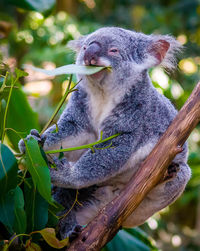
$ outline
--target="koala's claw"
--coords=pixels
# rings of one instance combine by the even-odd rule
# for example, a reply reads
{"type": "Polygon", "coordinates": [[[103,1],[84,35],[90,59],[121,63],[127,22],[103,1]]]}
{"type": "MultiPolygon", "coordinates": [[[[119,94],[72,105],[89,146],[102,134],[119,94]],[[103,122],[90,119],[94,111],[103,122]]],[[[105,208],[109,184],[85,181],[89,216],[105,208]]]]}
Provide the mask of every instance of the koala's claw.
{"type": "Polygon", "coordinates": [[[39,138],[40,138],[40,134],[39,133],[36,129],[32,129],[30,132],[30,135],[35,136],[39,138]]]}
{"type": "MultiPolygon", "coordinates": [[[[32,137],[38,141],[38,143],[42,144],[44,140],[41,138],[39,133],[36,129],[32,129],[30,132],[30,133],[25,139],[27,140],[31,138],[32,137]]],[[[21,139],[18,144],[18,147],[21,153],[25,153],[26,148],[25,145],[24,141],[25,140],[21,139]]]]}
{"type": "Polygon", "coordinates": [[[171,163],[173,164],[170,164],[167,170],[167,174],[164,179],[164,180],[168,180],[172,179],[176,177],[177,173],[179,170],[180,169],[179,164],[175,163],[171,163]]]}
{"type": "Polygon", "coordinates": [[[83,228],[81,225],[76,225],[69,233],[69,242],[71,242],[78,237],[78,236],[81,232],[83,228]]]}

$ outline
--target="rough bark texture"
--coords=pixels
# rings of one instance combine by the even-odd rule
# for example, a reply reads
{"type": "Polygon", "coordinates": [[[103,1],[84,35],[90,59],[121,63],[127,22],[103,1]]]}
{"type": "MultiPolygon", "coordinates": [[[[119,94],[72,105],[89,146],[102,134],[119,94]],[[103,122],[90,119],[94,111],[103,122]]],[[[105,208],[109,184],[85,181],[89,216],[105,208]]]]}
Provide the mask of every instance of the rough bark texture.
{"type": "Polygon", "coordinates": [[[112,239],[119,229],[122,223],[136,208],[141,202],[148,192],[161,180],[169,165],[177,153],[178,153],[182,150],[182,146],[192,131],[200,120],[200,81],[187,101],[159,141],[150,154],[142,164],[138,171],[131,179],[121,194],[100,211],[99,215],[91,222],[87,226],[81,233],[79,236],[71,245],[67,250],[69,251],[76,250],[82,251],[87,250],[100,250],[106,243],[112,239]]]}

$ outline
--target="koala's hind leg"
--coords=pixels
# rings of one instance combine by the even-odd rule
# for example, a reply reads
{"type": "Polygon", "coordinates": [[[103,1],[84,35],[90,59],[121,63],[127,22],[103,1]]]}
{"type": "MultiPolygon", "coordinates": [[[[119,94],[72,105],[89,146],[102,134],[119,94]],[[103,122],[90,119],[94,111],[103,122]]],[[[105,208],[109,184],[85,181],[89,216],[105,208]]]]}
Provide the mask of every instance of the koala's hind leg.
{"type": "Polygon", "coordinates": [[[181,194],[183,192],[188,181],[190,179],[191,173],[189,166],[185,163],[172,163],[168,169],[168,174],[165,178],[164,182],[159,184],[154,188],[150,192],[132,214],[126,219],[122,225],[124,227],[134,227],[142,224],[150,217],[155,213],[160,210],[167,206],[176,200],[181,194]],[[175,170],[177,172],[175,175],[175,170]]]}
{"type": "Polygon", "coordinates": [[[58,225],[59,233],[59,234],[62,240],[63,239],[67,237],[71,238],[75,237],[77,231],[77,236],[79,231],[78,225],[76,220],[75,211],[72,207],[73,204],[76,197],[76,190],[69,189],[63,188],[58,187],[54,186],[52,191],[53,193],[53,198],[65,208],[66,209],[58,214],[58,215],[60,218],[58,225]]]}

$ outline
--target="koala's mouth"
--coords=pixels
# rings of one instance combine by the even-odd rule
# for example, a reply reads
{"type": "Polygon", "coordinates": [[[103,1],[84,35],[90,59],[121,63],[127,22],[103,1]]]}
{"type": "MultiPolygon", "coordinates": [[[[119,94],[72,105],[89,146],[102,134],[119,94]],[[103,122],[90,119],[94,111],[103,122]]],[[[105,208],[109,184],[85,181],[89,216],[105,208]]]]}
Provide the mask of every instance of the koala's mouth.
{"type": "Polygon", "coordinates": [[[93,79],[100,80],[104,78],[107,73],[107,69],[104,69],[94,74],[87,76],[90,77],[93,79]]]}
{"type": "Polygon", "coordinates": [[[96,66],[97,67],[108,67],[104,69],[94,74],[86,76],[89,78],[89,79],[99,81],[103,80],[106,76],[107,75],[110,68],[107,68],[112,66],[109,65],[111,65],[110,61],[103,57],[98,57],[100,58],[89,60],[85,60],[84,65],[96,66]]]}

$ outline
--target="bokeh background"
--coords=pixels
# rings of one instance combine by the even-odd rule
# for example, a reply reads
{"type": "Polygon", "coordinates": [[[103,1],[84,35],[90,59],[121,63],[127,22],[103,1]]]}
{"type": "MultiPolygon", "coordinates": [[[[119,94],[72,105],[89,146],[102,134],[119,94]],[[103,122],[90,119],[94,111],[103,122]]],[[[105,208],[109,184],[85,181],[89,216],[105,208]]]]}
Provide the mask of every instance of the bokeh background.
{"type": "MultiPolygon", "coordinates": [[[[77,38],[81,35],[87,34],[103,26],[118,26],[149,34],[172,34],[185,48],[179,58],[178,69],[171,74],[158,67],[150,70],[150,74],[155,87],[172,101],[178,110],[180,109],[189,96],[195,86],[200,79],[200,0],[145,0],[141,1],[127,0],[109,0],[105,1],[95,0],[37,0],[33,1],[23,0],[18,1],[12,0],[0,0],[0,61],[7,65],[12,71],[15,67],[22,68],[24,64],[30,64],[47,69],[50,69],[75,62],[75,54],[66,47],[67,41],[77,38]]],[[[189,139],[189,163],[192,169],[192,177],[184,193],[178,201],[150,218],[141,228],[155,241],[155,246],[161,250],[181,250],[186,251],[200,250],[200,134],[199,125],[192,133],[189,139]]],[[[22,80],[23,88],[33,109],[38,115],[39,126],[43,126],[49,118],[62,96],[68,80],[66,76],[52,78],[44,75],[27,70],[30,75],[22,80]]]]}

